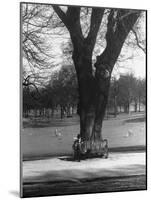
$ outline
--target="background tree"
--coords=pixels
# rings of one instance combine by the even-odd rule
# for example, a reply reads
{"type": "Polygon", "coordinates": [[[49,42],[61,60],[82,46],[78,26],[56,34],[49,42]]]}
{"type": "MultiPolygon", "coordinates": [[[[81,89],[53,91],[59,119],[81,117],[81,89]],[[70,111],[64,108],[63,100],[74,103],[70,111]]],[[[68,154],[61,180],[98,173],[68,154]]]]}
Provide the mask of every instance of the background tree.
{"type": "MultiPolygon", "coordinates": [[[[127,112],[127,114],[130,110],[130,105],[133,104],[134,104],[134,111],[137,112],[138,108],[138,104],[139,106],[139,111],[140,109],[141,104],[144,104],[143,101],[143,99],[147,98],[145,96],[145,80],[143,79],[137,78],[132,74],[124,74],[126,75],[121,75],[119,79],[118,80],[118,90],[117,101],[117,105],[124,108],[124,112],[127,112]]],[[[111,95],[113,92],[113,90],[111,86],[111,95]]],[[[111,98],[113,98],[112,96],[111,98]]]]}
{"type": "Polygon", "coordinates": [[[32,85],[37,91],[39,86],[40,85],[44,85],[45,81],[45,79],[49,79],[45,76],[49,74],[50,74],[51,69],[55,66],[54,62],[54,58],[51,39],[49,40],[52,35],[59,35],[61,31],[55,31],[53,30],[59,26],[57,25],[62,26],[62,24],[57,18],[51,6],[47,5],[27,3],[22,3],[21,5],[21,9],[22,35],[21,39],[22,41],[22,50],[23,60],[22,59],[23,66],[23,86],[25,86],[32,85]]]}
{"type": "Polygon", "coordinates": [[[49,111],[50,108],[51,110],[51,117],[53,117],[55,109],[56,110],[59,106],[60,108],[61,118],[62,118],[66,115],[67,117],[72,116],[73,112],[77,107],[78,98],[78,94],[76,73],[73,65],[64,65],[59,71],[55,71],[51,76],[51,79],[48,84],[45,85],[45,87],[40,88],[36,90],[34,86],[28,82],[28,86],[24,87],[23,92],[23,104],[24,116],[28,117],[31,110],[35,110],[35,117],[39,111],[39,116],[49,117],[50,116],[49,111]]]}
{"type": "Polygon", "coordinates": [[[64,113],[67,113],[67,116],[71,116],[72,115],[71,110],[73,110],[77,105],[78,97],[77,82],[76,73],[73,65],[64,65],[58,73],[57,71],[54,75],[54,79],[52,76],[52,80],[51,82],[55,100],[58,106],[59,104],[61,111],[61,118],[65,117],[64,116],[64,113]]]}
{"type": "Polygon", "coordinates": [[[123,107],[124,108],[124,112],[127,112],[127,114],[130,110],[130,104],[134,101],[136,105],[137,103],[137,81],[133,74],[128,74],[124,75],[121,75],[118,81],[119,90],[117,100],[119,105],[123,107]]]}
{"type": "Polygon", "coordinates": [[[111,80],[109,94],[107,108],[108,108],[107,115],[109,114],[113,114],[114,112],[114,117],[116,117],[118,112],[118,103],[117,99],[119,94],[119,80],[117,80],[114,76],[111,80]]]}
{"type": "Polygon", "coordinates": [[[143,80],[139,80],[137,83],[137,87],[138,85],[137,89],[138,101],[139,109],[139,113],[141,110],[141,104],[143,104],[146,108],[146,80],[145,79],[141,79],[143,80]]]}

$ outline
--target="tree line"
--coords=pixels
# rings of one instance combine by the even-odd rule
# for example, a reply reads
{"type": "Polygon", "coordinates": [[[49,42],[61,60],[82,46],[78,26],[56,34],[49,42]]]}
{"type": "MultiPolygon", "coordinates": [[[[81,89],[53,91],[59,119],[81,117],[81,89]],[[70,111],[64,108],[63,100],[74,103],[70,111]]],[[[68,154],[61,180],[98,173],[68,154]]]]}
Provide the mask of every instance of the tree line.
{"type": "MultiPolygon", "coordinates": [[[[61,118],[65,117],[71,117],[74,113],[78,112],[78,84],[75,70],[73,65],[63,65],[60,70],[56,71],[52,74],[49,82],[42,87],[37,90],[33,87],[29,85],[23,88],[23,113],[24,117],[28,117],[32,114],[33,116],[54,117],[55,112],[58,112],[58,114],[61,118]]],[[[133,104],[133,111],[138,112],[136,111],[141,111],[141,105],[145,106],[146,102],[146,86],[145,79],[141,79],[137,78],[132,74],[124,74],[126,75],[121,75],[119,79],[113,78],[111,80],[109,95],[107,107],[106,111],[109,116],[111,114],[115,116],[120,112],[128,113],[130,109],[130,105],[133,104]]]]}

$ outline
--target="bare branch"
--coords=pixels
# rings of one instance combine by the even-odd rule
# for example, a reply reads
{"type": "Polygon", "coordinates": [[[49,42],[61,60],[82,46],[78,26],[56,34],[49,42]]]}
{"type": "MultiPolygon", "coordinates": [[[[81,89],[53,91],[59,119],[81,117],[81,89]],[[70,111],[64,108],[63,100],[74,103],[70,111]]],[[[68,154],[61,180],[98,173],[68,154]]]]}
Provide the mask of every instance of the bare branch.
{"type": "Polygon", "coordinates": [[[30,81],[31,76],[29,75],[25,78],[24,78],[23,82],[23,86],[30,88],[29,87],[29,86],[33,86],[36,90],[40,98],[41,95],[38,88],[35,83],[30,81]]]}
{"type": "Polygon", "coordinates": [[[146,49],[141,45],[136,31],[135,31],[133,27],[131,31],[134,33],[137,45],[144,53],[146,53],[146,49]]]}
{"type": "Polygon", "coordinates": [[[101,55],[97,57],[97,61],[95,65],[98,66],[99,66],[100,62],[107,63],[111,66],[111,71],[113,68],[113,67],[119,56],[124,43],[129,33],[132,29],[134,25],[139,17],[141,12],[140,11],[128,13],[130,12],[127,10],[120,10],[112,9],[111,8],[110,13],[108,16],[108,21],[107,26],[106,39],[107,45],[104,51],[101,55]],[[121,16],[125,16],[124,17],[121,21],[121,16]]]}
{"type": "Polygon", "coordinates": [[[54,10],[62,21],[63,21],[64,24],[67,25],[67,19],[66,15],[59,6],[53,5],[52,6],[54,10]]]}
{"type": "Polygon", "coordinates": [[[132,14],[138,13],[138,11],[136,10],[131,10],[127,12],[118,19],[121,20],[122,20],[132,14]]]}

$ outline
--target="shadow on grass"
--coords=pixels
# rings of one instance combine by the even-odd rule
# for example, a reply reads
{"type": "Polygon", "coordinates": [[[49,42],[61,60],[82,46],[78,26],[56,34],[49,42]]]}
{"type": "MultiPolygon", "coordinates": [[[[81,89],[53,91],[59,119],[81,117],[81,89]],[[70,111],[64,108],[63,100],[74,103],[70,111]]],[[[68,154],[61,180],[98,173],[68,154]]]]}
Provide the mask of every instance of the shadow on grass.
{"type": "Polygon", "coordinates": [[[72,156],[67,156],[69,157],[59,157],[58,159],[65,161],[79,162],[83,160],[89,159],[86,157],[82,157],[80,160],[76,159],[72,156]]]}
{"type": "Polygon", "coordinates": [[[73,156],[69,156],[67,157],[59,157],[58,159],[65,161],[71,161],[76,162],[78,160],[75,160],[73,156]]]}

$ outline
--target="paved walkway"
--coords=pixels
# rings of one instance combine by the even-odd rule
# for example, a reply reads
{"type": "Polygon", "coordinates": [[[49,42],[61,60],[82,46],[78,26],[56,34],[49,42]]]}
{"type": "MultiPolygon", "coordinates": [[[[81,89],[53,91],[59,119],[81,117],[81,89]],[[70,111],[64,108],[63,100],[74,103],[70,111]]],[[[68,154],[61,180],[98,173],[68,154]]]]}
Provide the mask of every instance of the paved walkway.
{"type": "Polygon", "coordinates": [[[145,175],[146,165],[145,167],[146,161],[146,157],[145,152],[133,153],[110,153],[109,158],[107,159],[102,159],[98,158],[90,159],[83,160],[80,162],[73,161],[66,157],[65,156],[41,160],[29,161],[23,161],[23,179],[24,183],[50,182],[69,181],[77,182],[81,179],[89,179],[107,177],[119,177],[137,175],[145,175]]]}

